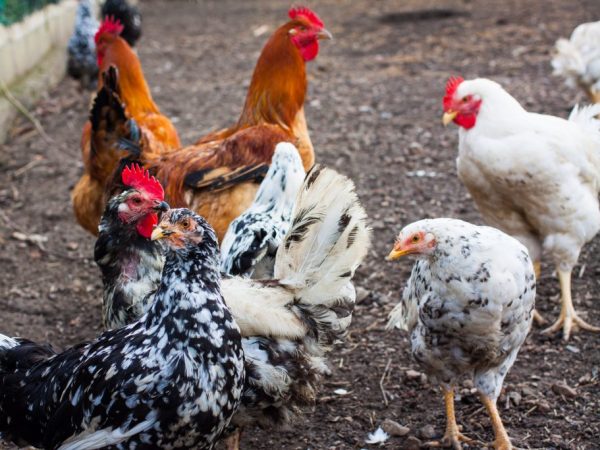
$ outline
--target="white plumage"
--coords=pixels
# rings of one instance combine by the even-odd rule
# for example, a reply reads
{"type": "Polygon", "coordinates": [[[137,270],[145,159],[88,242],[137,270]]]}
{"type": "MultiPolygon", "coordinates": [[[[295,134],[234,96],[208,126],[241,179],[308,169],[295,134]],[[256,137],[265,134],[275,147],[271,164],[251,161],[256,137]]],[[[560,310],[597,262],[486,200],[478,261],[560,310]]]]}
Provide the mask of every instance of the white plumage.
{"type": "Polygon", "coordinates": [[[412,355],[433,381],[440,384],[445,394],[448,419],[445,443],[460,447],[458,441],[467,439],[458,433],[453,411],[453,386],[462,375],[471,375],[492,419],[497,440],[496,448],[511,449],[507,433],[502,426],[495,406],[503,381],[528,333],[531,324],[535,295],[535,278],[533,266],[526,248],[515,239],[494,228],[474,225],[456,219],[426,219],[406,226],[400,233],[390,259],[413,253],[419,256],[403,294],[402,300],[390,314],[390,323],[411,332],[412,355]]]}
{"type": "Polygon", "coordinates": [[[563,305],[560,320],[547,331],[558,331],[562,325],[564,338],[568,339],[573,324],[594,330],[576,315],[571,302],[570,274],[578,259],[582,247],[593,238],[600,229],[600,210],[598,202],[598,193],[600,189],[600,122],[593,117],[600,112],[600,105],[574,109],[568,120],[546,115],[529,113],[497,83],[485,78],[460,82],[453,96],[453,114],[458,111],[456,120],[460,126],[462,112],[461,99],[467,98],[466,104],[478,105],[474,126],[459,128],[459,155],[457,161],[458,175],[469,190],[486,221],[520,240],[527,248],[538,270],[542,251],[548,252],[556,265],[561,283],[563,305]]]}
{"type": "Polygon", "coordinates": [[[305,176],[302,161],[295,146],[285,142],[277,144],[270,167],[258,190],[254,201],[250,207],[230,224],[221,245],[222,265],[222,272],[232,275],[246,276],[258,279],[269,279],[273,277],[273,269],[276,252],[289,228],[296,197],[305,176]]]}
{"type": "Polygon", "coordinates": [[[562,38],[556,42],[556,53],[552,61],[554,74],[564,77],[567,85],[571,87],[581,86],[595,103],[600,103],[600,21],[581,24],[574,29],[569,40],[562,38]]]}

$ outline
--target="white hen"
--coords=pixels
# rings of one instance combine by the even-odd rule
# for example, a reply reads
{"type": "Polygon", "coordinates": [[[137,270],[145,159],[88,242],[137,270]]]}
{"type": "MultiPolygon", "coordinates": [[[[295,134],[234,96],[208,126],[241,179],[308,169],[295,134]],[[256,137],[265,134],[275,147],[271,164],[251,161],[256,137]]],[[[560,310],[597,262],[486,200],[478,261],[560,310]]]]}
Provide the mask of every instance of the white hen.
{"type": "Polygon", "coordinates": [[[221,271],[230,275],[245,276],[260,279],[272,279],[276,252],[289,228],[296,197],[304,179],[305,173],[298,149],[290,143],[283,142],[277,144],[270,167],[258,190],[253,203],[247,210],[230,223],[221,245],[222,262],[221,271]]]}
{"type": "Polygon", "coordinates": [[[390,326],[396,325],[411,332],[412,355],[429,376],[442,387],[446,404],[447,426],[442,444],[461,449],[460,441],[471,441],[459,432],[454,413],[454,383],[463,375],[473,375],[476,387],[491,418],[496,438],[495,448],[505,450],[513,448],[495,406],[503,381],[528,333],[531,324],[535,295],[535,277],[532,262],[525,247],[516,240],[494,228],[474,225],[456,219],[427,219],[410,224],[402,230],[388,259],[393,260],[407,254],[416,254],[419,259],[414,266],[400,304],[395,307],[390,316],[390,326]]]}
{"type": "Polygon", "coordinates": [[[593,102],[600,103],[600,21],[581,24],[576,27],[569,39],[560,38],[556,43],[556,53],[552,61],[554,74],[564,77],[568,86],[572,87],[579,86],[584,89],[593,102]]]}
{"type": "Polygon", "coordinates": [[[600,330],[588,324],[577,315],[572,303],[570,282],[572,270],[578,259],[582,247],[593,238],[600,229],[600,212],[598,198],[600,187],[600,122],[593,117],[600,112],[600,105],[574,109],[568,120],[546,115],[529,113],[497,83],[487,79],[464,80],[455,77],[448,82],[444,105],[444,124],[454,121],[459,127],[459,156],[457,160],[458,175],[470,192],[487,222],[520,240],[528,249],[538,274],[542,248],[551,255],[557,268],[562,291],[562,306],[559,319],[546,332],[557,332],[562,326],[564,339],[568,340],[573,327],[577,326],[592,331],[600,330]]]}

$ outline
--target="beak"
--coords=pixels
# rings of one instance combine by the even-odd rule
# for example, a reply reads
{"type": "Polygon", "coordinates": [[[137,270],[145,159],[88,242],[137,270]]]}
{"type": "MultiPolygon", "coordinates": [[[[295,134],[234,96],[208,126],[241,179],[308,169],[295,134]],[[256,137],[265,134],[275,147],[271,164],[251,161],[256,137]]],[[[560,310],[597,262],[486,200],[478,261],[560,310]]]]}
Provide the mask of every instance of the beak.
{"type": "Polygon", "coordinates": [[[172,232],[172,231],[163,228],[159,226],[156,226],[152,232],[151,237],[152,242],[153,241],[158,240],[166,237],[173,233],[172,232]]]}
{"type": "Polygon", "coordinates": [[[323,28],[316,34],[317,39],[322,40],[329,40],[333,39],[333,36],[332,35],[327,29],[323,28]]]}
{"type": "Polygon", "coordinates": [[[386,258],[386,260],[391,261],[396,260],[405,255],[411,252],[407,249],[402,249],[398,246],[395,246],[386,258]]]}
{"type": "Polygon", "coordinates": [[[168,211],[170,208],[167,202],[162,201],[153,207],[154,210],[164,212],[168,211]]]}
{"type": "Polygon", "coordinates": [[[444,126],[446,126],[454,120],[458,113],[459,112],[455,111],[449,110],[443,114],[442,122],[444,126]]]}

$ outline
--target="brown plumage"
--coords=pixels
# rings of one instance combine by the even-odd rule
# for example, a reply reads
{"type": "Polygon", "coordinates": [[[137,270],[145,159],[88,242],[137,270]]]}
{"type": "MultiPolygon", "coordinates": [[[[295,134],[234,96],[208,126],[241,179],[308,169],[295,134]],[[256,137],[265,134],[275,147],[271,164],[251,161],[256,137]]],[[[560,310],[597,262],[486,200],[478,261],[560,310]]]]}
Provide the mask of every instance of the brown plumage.
{"type": "Polygon", "coordinates": [[[230,222],[245,210],[252,203],[262,177],[268,168],[277,143],[284,141],[292,142],[298,149],[306,171],[314,165],[314,154],[307,127],[303,107],[307,86],[305,62],[315,57],[318,49],[318,39],[330,37],[320,21],[306,15],[294,14],[290,11],[291,20],[276,30],[264,47],[253,74],[242,113],[234,126],[211,133],[199,139],[195,144],[170,153],[160,155],[150,154],[141,146],[140,159],[155,175],[165,187],[167,201],[174,207],[188,207],[205,217],[222,239],[230,222]],[[310,44],[313,52],[308,55],[306,49],[310,44]]]}
{"type": "Polygon", "coordinates": [[[81,226],[93,234],[97,234],[97,227],[106,202],[105,189],[122,157],[129,155],[129,152],[118,148],[118,140],[131,134],[129,118],[133,118],[139,129],[140,137],[146,155],[151,158],[180,147],[180,141],[176,130],[168,118],[161,114],[159,109],[152,99],[139,59],[124,39],[118,35],[121,28],[117,22],[108,19],[103,22],[96,36],[98,63],[102,75],[99,80],[98,92],[90,113],[90,120],[84,125],[81,144],[84,172],[71,194],[75,215],[81,226]]]}

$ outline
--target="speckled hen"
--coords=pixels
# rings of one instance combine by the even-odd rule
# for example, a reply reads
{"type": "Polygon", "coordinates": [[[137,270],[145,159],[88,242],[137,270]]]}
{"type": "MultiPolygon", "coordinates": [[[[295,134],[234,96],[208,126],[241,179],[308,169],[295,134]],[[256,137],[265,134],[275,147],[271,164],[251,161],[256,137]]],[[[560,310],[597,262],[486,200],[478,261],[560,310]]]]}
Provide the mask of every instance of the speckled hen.
{"type": "Polygon", "coordinates": [[[391,313],[389,326],[396,326],[409,331],[413,356],[432,380],[441,386],[446,404],[447,425],[442,444],[461,449],[461,442],[473,442],[459,432],[454,413],[454,384],[462,375],[472,375],[480,396],[490,415],[496,438],[495,448],[501,450],[512,449],[508,435],[502,424],[496,405],[504,379],[528,333],[531,324],[536,288],[534,269],[526,248],[515,239],[494,228],[473,225],[456,219],[427,219],[410,224],[402,229],[388,259],[394,260],[404,255],[413,254],[418,256],[400,302],[391,313]]]}
{"type": "Polygon", "coordinates": [[[252,277],[258,279],[269,279],[273,277],[273,273],[276,253],[290,226],[295,200],[305,176],[305,172],[297,149],[292,143],[277,143],[271,164],[251,206],[230,224],[221,244],[222,270],[226,274],[252,277]]]}
{"type": "Polygon", "coordinates": [[[571,274],[582,249],[600,230],[600,209],[598,199],[600,188],[600,122],[593,117],[600,112],[600,105],[573,109],[568,120],[556,117],[528,112],[507,92],[497,83],[487,79],[462,80],[462,78],[451,78],[448,83],[443,103],[445,125],[453,121],[459,126],[459,155],[457,161],[458,175],[468,189],[487,223],[502,230],[521,241],[528,249],[538,276],[543,249],[551,256],[557,269],[561,288],[561,312],[558,320],[545,332],[556,332],[562,329],[564,339],[568,340],[573,328],[577,327],[598,332],[600,328],[590,325],[576,313],[571,296],[571,274]]]}
{"type": "Polygon", "coordinates": [[[164,200],[164,192],[160,183],[137,165],[124,161],[125,167],[121,170],[120,179],[112,185],[112,190],[124,190],[109,200],[99,226],[99,235],[95,245],[94,258],[102,274],[103,288],[103,314],[104,326],[108,329],[117,328],[130,323],[142,315],[152,301],[155,291],[159,284],[164,261],[163,250],[159,244],[150,240],[153,228],[158,222],[158,211],[167,211],[169,207],[164,200]]]}
{"type": "MultiPolygon", "coordinates": [[[[369,233],[364,210],[360,204],[350,180],[332,170],[317,166],[307,175],[300,189],[292,215],[291,227],[279,248],[275,260],[273,280],[255,280],[239,277],[224,278],[222,284],[224,297],[242,331],[246,370],[246,377],[242,403],[232,422],[232,429],[257,424],[265,427],[287,423],[300,408],[314,403],[320,379],[328,370],[323,359],[333,344],[343,338],[351,322],[356,292],[351,282],[354,272],[366,254],[369,243],[369,233]]],[[[149,305],[147,297],[155,288],[152,282],[160,271],[160,259],[153,259],[155,243],[148,241],[146,246],[140,246],[137,261],[147,267],[137,269],[137,274],[146,273],[147,284],[141,279],[135,285],[141,289],[120,288],[123,304],[133,305],[131,311],[142,313],[149,305]]],[[[114,271],[112,281],[105,279],[105,295],[111,295],[115,287],[132,281],[114,271]]],[[[115,314],[104,319],[108,323],[123,325],[128,316],[115,314]]],[[[120,260],[119,249],[115,248],[111,258],[116,261],[120,260]]],[[[123,245],[122,250],[127,254],[130,248],[123,245]]]]}
{"type": "Polygon", "coordinates": [[[153,302],[147,313],[126,327],[105,332],[95,340],[57,354],[49,348],[23,339],[0,336],[0,434],[20,445],[27,444],[42,448],[67,450],[100,448],[113,449],[210,449],[229,422],[241,399],[244,377],[243,353],[240,332],[223,300],[220,289],[219,254],[215,233],[202,218],[187,210],[170,210],[151,236],[165,241],[166,255],[162,278],[153,302]]]}

